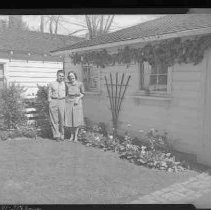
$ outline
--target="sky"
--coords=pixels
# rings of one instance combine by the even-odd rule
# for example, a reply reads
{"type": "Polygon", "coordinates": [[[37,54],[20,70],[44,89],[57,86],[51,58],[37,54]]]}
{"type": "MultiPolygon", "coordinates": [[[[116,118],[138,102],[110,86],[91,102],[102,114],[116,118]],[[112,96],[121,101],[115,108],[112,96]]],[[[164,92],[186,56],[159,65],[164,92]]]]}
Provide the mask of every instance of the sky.
{"type": "MultiPolygon", "coordinates": [[[[159,17],[162,15],[115,15],[113,26],[114,26],[115,30],[127,27],[138,24],[139,23],[154,19],[159,17]]],[[[68,34],[76,30],[80,29],[80,26],[78,26],[72,23],[84,23],[85,20],[84,15],[70,15],[68,16],[66,15],[62,18],[66,21],[64,22],[63,22],[59,29],[59,33],[62,34],[68,34]]],[[[30,28],[35,30],[39,28],[40,17],[35,15],[29,15],[27,16],[23,16],[23,21],[25,21],[30,28]]],[[[83,33],[79,33],[76,35],[80,35],[83,33]]]]}
{"type": "MultiPolygon", "coordinates": [[[[151,14],[153,15],[115,15],[114,21],[112,25],[112,31],[121,29],[147,21],[163,16],[164,15],[157,15],[151,14]]],[[[77,30],[81,29],[81,27],[75,24],[84,24],[85,22],[85,16],[83,15],[63,15],[62,17],[62,21],[58,31],[59,34],[64,34],[66,35],[71,33],[77,30]]],[[[22,18],[23,20],[28,26],[31,30],[39,30],[40,20],[40,16],[36,15],[23,15],[22,18]]],[[[83,36],[82,35],[86,32],[80,32],[76,34],[73,35],[83,36]]],[[[8,16],[1,16],[0,14],[0,19],[8,19],[8,16]]],[[[47,28],[44,32],[49,32],[47,28]]]]}

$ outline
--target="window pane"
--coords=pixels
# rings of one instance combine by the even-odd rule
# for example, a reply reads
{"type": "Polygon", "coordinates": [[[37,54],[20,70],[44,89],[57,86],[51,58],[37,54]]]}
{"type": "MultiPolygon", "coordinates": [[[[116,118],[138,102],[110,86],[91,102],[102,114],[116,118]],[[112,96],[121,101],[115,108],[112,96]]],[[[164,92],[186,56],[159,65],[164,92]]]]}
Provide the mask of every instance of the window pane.
{"type": "Polygon", "coordinates": [[[157,74],[158,72],[157,71],[157,67],[158,69],[157,65],[156,65],[152,66],[151,74],[152,73],[153,74],[157,74]]]}
{"type": "Polygon", "coordinates": [[[150,85],[154,85],[157,84],[157,77],[159,76],[155,75],[150,75],[150,85]]]}
{"type": "Polygon", "coordinates": [[[91,66],[84,66],[83,69],[83,77],[84,87],[86,91],[96,91],[97,87],[97,81],[98,79],[97,74],[97,70],[95,69],[91,66]]]}
{"type": "Polygon", "coordinates": [[[167,89],[166,85],[157,85],[156,88],[155,86],[153,90],[156,91],[167,91],[167,89]]]}
{"type": "Polygon", "coordinates": [[[168,68],[166,65],[160,65],[159,68],[159,74],[167,74],[168,68]]]}
{"type": "Polygon", "coordinates": [[[167,85],[167,75],[160,75],[158,78],[158,84],[163,84],[167,85]]]}

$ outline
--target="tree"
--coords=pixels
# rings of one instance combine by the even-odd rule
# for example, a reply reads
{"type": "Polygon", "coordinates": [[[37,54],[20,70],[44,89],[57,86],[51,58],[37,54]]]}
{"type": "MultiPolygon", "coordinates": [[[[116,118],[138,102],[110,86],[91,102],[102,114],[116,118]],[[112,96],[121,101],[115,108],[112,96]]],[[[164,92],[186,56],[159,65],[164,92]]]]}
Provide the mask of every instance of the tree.
{"type": "Polygon", "coordinates": [[[8,24],[10,29],[16,29],[25,30],[29,30],[29,29],[25,22],[23,22],[22,17],[22,15],[9,15],[9,24],[8,24]]]}
{"type": "Polygon", "coordinates": [[[40,31],[43,32],[44,32],[44,25],[45,17],[46,16],[42,15],[40,17],[40,31]]]}
{"type": "Polygon", "coordinates": [[[81,28],[69,34],[70,35],[76,34],[76,33],[84,31],[88,37],[88,39],[91,39],[96,37],[97,36],[102,35],[108,33],[111,29],[112,25],[114,22],[114,15],[85,15],[85,23],[72,23],[80,27],[81,28]]]}
{"type": "Polygon", "coordinates": [[[44,31],[48,32],[52,34],[58,34],[59,30],[62,28],[67,30],[70,36],[71,35],[76,34],[81,32],[85,32],[86,35],[87,33],[87,38],[93,38],[99,35],[107,33],[113,28],[115,27],[114,24],[114,15],[85,15],[80,17],[80,21],[76,20],[77,21],[71,21],[68,19],[72,16],[54,15],[43,15],[41,16],[40,17],[40,25],[39,27],[41,32],[45,32],[44,31]],[[70,33],[72,27],[76,25],[79,29],[75,30],[70,33]]]}
{"type": "Polygon", "coordinates": [[[89,38],[90,39],[95,38],[97,36],[108,33],[112,24],[114,19],[114,15],[85,15],[87,28],[88,28],[89,38]]]}
{"type": "Polygon", "coordinates": [[[44,32],[46,28],[49,32],[49,33],[54,34],[58,34],[58,30],[61,20],[60,22],[61,18],[61,15],[41,15],[40,18],[40,31],[43,32],[44,32]]]}

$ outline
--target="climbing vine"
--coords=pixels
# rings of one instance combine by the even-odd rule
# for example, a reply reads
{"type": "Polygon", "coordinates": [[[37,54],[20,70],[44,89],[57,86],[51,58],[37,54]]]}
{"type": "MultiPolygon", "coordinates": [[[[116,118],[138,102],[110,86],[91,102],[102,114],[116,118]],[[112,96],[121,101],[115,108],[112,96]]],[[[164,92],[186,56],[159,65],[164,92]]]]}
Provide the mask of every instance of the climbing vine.
{"type": "Polygon", "coordinates": [[[168,66],[172,66],[176,63],[192,63],[196,65],[202,61],[204,54],[207,49],[211,47],[211,35],[204,36],[198,36],[191,40],[190,39],[181,41],[183,40],[181,38],[177,38],[170,40],[165,40],[160,42],[156,44],[148,44],[142,48],[131,48],[127,46],[122,49],[118,49],[118,52],[110,55],[106,49],[99,51],[92,51],[81,54],[75,53],[70,56],[74,64],[93,64],[97,66],[103,68],[108,65],[123,64],[129,65],[133,62],[137,63],[147,62],[151,65],[155,64],[158,60],[168,66]]]}

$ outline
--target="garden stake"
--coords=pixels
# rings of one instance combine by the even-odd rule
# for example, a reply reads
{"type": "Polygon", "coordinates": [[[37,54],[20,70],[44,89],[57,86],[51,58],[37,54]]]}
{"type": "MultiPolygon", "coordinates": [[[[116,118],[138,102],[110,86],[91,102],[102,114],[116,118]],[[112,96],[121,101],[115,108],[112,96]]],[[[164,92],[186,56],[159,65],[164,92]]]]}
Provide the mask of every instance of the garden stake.
{"type": "Polygon", "coordinates": [[[110,91],[108,85],[107,79],[105,75],[105,77],[106,85],[108,93],[110,103],[112,115],[112,119],[113,117],[113,108],[112,104],[110,91]]]}
{"type": "Polygon", "coordinates": [[[120,108],[125,94],[129,81],[131,76],[129,76],[125,85],[123,84],[124,78],[124,74],[123,72],[120,86],[119,93],[118,95],[118,73],[116,73],[116,84],[113,84],[111,72],[110,75],[110,84],[108,84],[106,76],[105,75],[105,80],[108,93],[110,103],[111,107],[112,116],[113,130],[114,128],[113,132],[114,138],[117,134],[117,132],[118,120],[120,108]],[[122,95],[121,96],[123,86],[125,86],[124,90],[122,95]],[[113,90],[114,86],[116,86],[116,91],[113,90]],[[111,90],[109,89],[109,85],[111,86],[111,90]],[[114,97],[114,93],[115,91],[115,95],[114,97]]]}
{"type": "Polygon", "coordinates": [[[116,136],[117,132],[116,134],[117,126],[117,118],[115,110],[115,104],[114,93],[113,89],[114,85],[113,82],[112,75],[110,72],[110,76],[111,88],[111,100],[112,98],[111,102],[112,100],[113,110],[112,109],[113,117],[113,127],[114,131],[113,129],[113,135],[116,136]]]}
{"type": "MultiPolygon", "coordinates": [[[[109,88],[109,84],[108,84],[106,76],[105,77],[106,85],[109,97],[110,104],[111,108],[112,118],[113,128],[115,123],[115,118],[114,107],[113,106],[111,94],[109,88]]],[[[115,131],[113,134],[115,135],[115,131]]]]}
{"type": "Polygon", "coordinates": [[[117,112],[118,110],[119,102],[121,97],[121,93],[123,84],[125,74],[123,72],[122,77],[120,87],[118,98],[117,107],[117,112]]]}
{"type": "Polygon", "coordinates": [[[116,119],[117,117],[117,98],[118,92],[117,94],[118,88],[118,73],[116,73],[116,86],[115,99],[115,109],[116,119]]]}
{"type": "Polygon", "coordinates": [[[124,91],[120,100],[119,106],[117,111],[118,113],[119,115],[119,113],[121,106],[125,93],[128,86],[129,81],[131,77],[132,76],[128,76],[128,79],[126,83],[124,91]]]}
{"type": "MultiPolygon", "coordinates": [[[[114,112],[115,113],[114,99],[113,90],[113,86],[112,75],[110,72],[110,76],[111,88],[111,93],[112,101],[111,99],[112,103],[114,112]]],[[[115,116],[115,115],[114,114],[114,116],[115,116]]]]}

